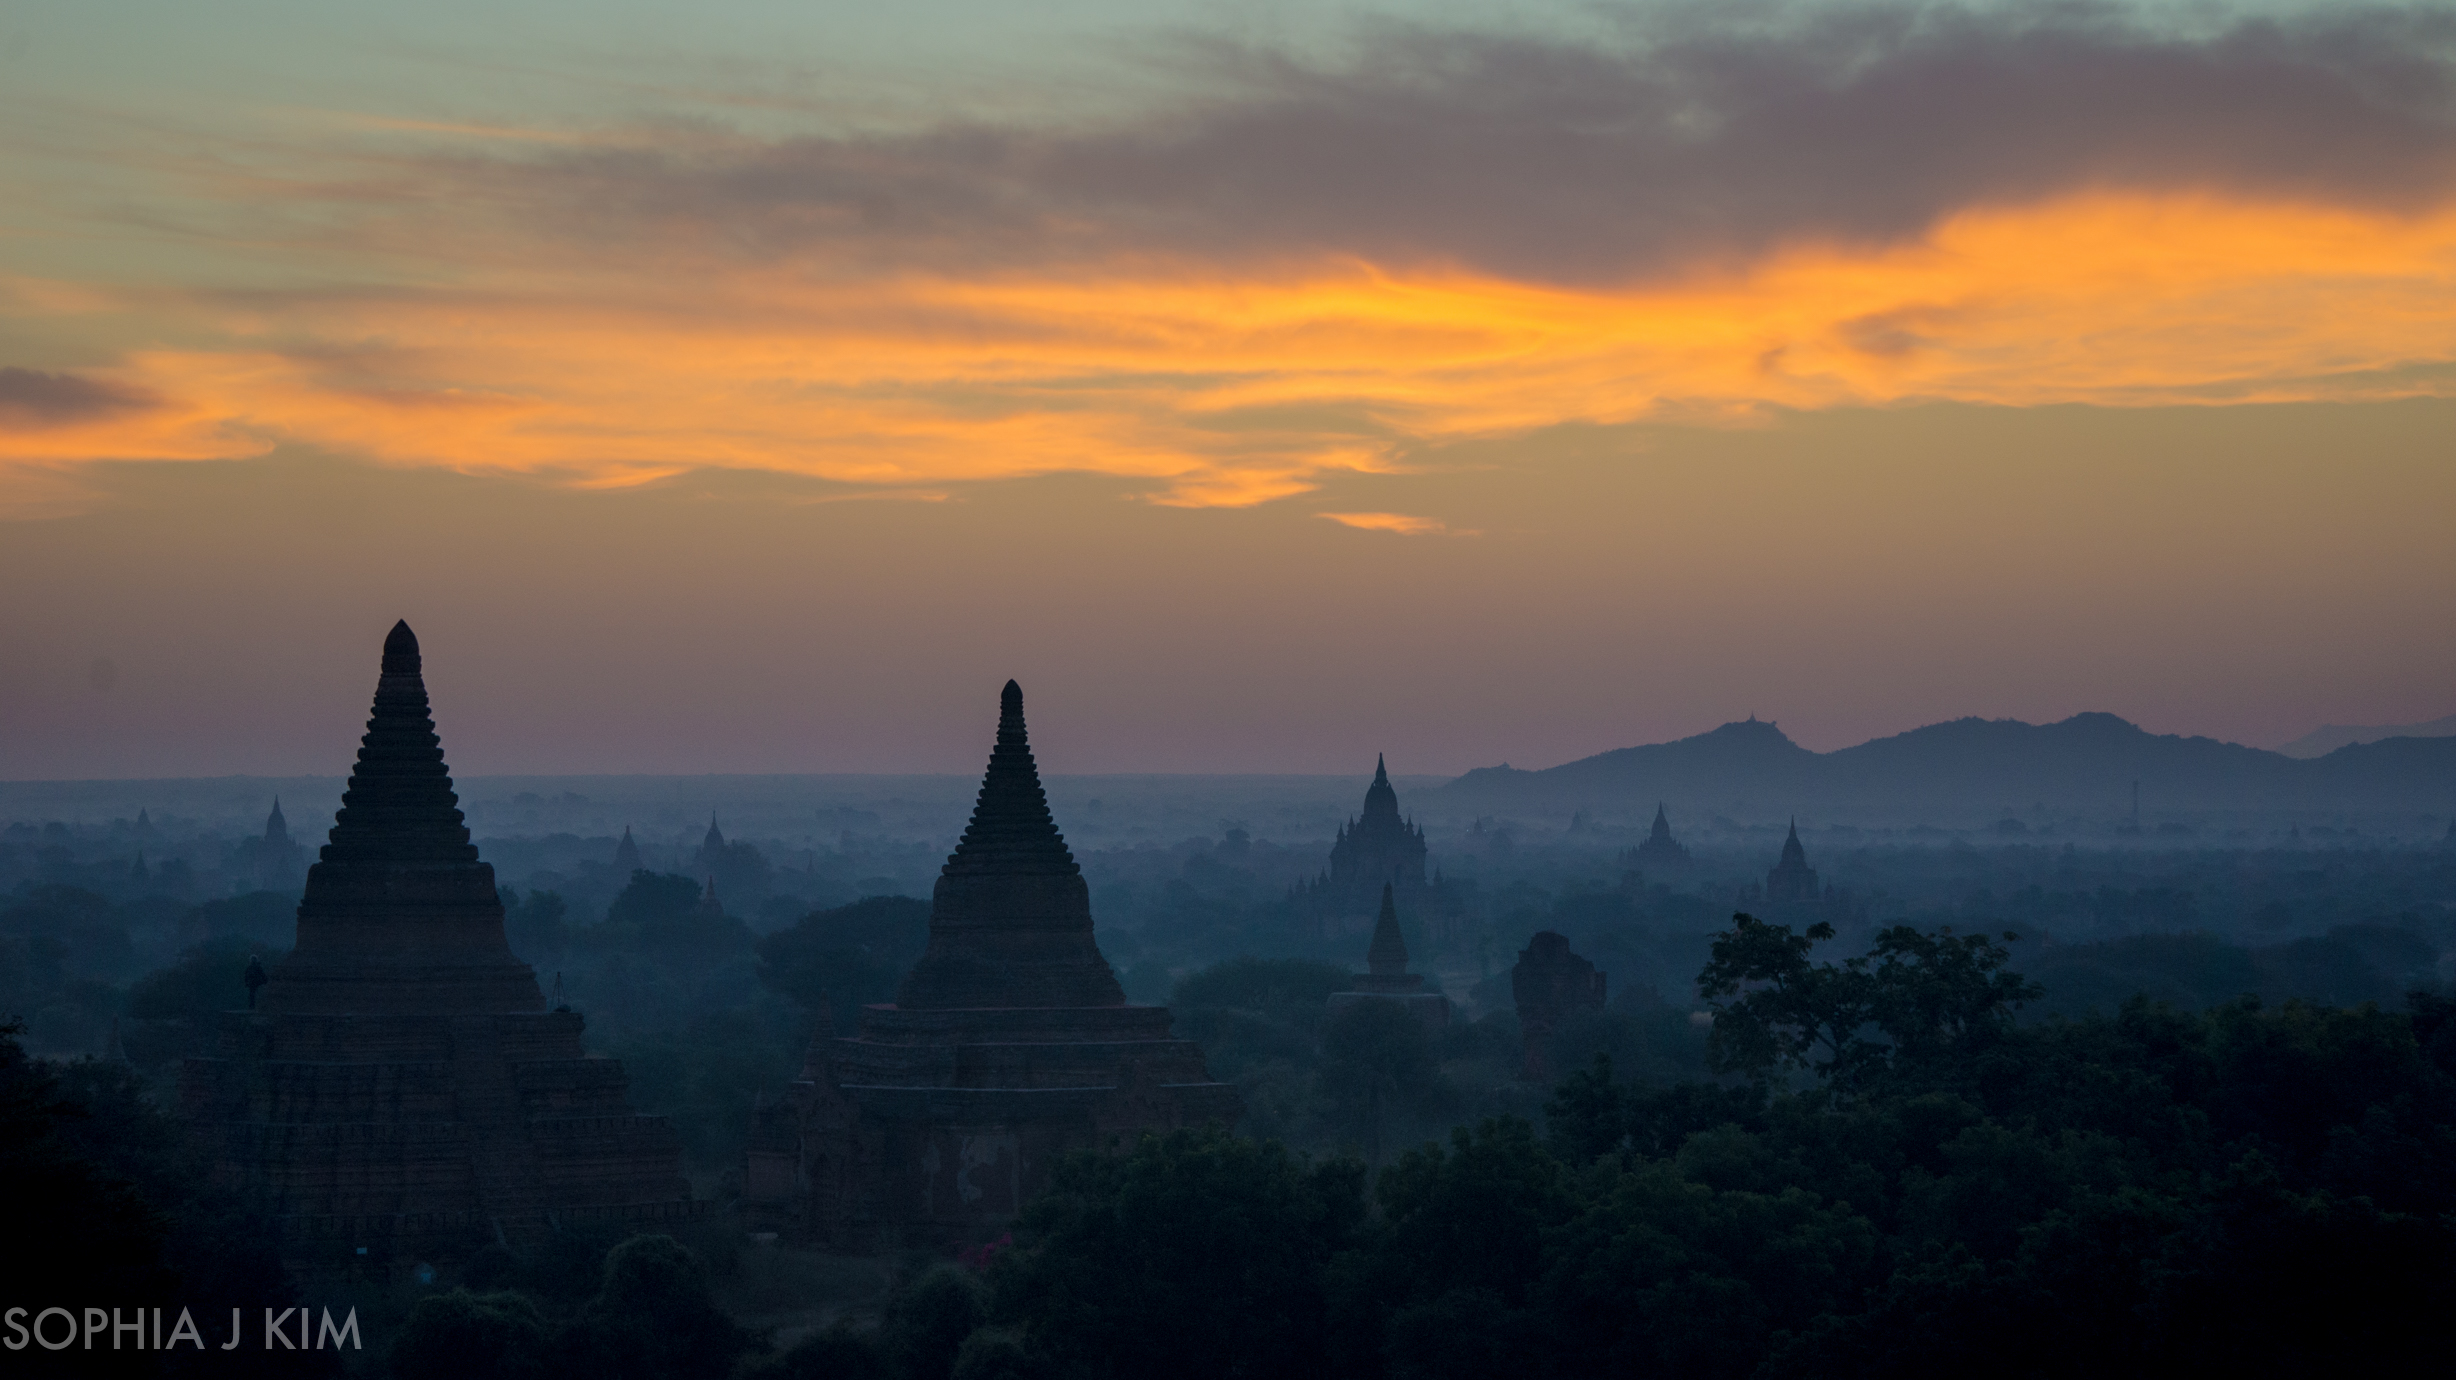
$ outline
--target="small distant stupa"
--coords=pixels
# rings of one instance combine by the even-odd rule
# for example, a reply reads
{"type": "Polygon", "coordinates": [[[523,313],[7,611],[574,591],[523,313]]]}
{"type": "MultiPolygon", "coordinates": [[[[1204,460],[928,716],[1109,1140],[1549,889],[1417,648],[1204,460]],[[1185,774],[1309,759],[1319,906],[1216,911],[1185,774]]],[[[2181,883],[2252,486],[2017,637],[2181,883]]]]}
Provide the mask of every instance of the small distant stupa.
{"type": "Polygon", "coordinates": [[[640,849],[634,839],[630,828],[627,824],[614,854],[613,864],[618,876],[627,879],[631,873],[642,869],[644,865],[640,849]]]}
{"type": "Polygon", "coordinates": [[[713,876],[705,877],[703,894],[695,909],[696,917],[702,921],[723,920],[726,914],[718,895],[713,876]]]}
{"type": "Polygon", "coordinates": [[[727,842],[718,825],[716,815],[712,811],[710,824],[695,859],[699,868],[704,872],[721,865],[725,858],[727,842]]]}
{"type": "Polygon", "coordinates": [[[1806,862],[1794,818],[1777,865],[1769,871],[1765,888],[1765,900],[1769,903],[1816,901],[1821,895],[1817,873],[1806,862]]]}
{"type": "Polygon", "coordinates": [[[1175,1037],[1165,1007],[1130,1005],[1095,941],[1087,885],[1051,816],[1029,745],[1020,688],[1004,686],[995,745],[970,823],[934,887],[927,950],[904,979],[894,1003],[864,1007],[857,1036],[836,1039],[825,1019],[785,1100],[757,1113],[745,1164],[743,1202],[746,1218],[848,1245],[913,1247],[983,1236],[1010,1221],[1044,1184],[1059,1157],[1079,1147],[1122,1147],[1140,1132],[1236,1120],[1242,1108],[1236,1090],[1209,1077],[1199,1046],[1175,1037]]]}
{"type": "Polygon", "coordinates": [[[386,637],[372,715],[328,842],[307,876],[293,951],[271,969],[249,1009],[222,1013],[218,1057],[188,1059],[181,1073],[181,1107],[213,1157],[213,1176],[272,1213],[293,1261],[340,1266],[474,1248],[488,1240],[526,1241],[572,1221],[668,1222],[697,1214],[679,1167],[680,1139],[662,1118],[631,1114],[622,1064],[583,1055],[579,1014],[548,1010],[533,970],[509,950],[494,872],[471,845],[430,713],[417,640],[404,621],[386,637]]]}
{"type": "Polygon", "coordinates": [[[1669,825],[1665,805],[1659,802],[1658,809],[1649,837],[1632,852],[1631,859],[1640,867],[1667,870],[1683,868],[1691,864],[1693,860],[1688,850],[1675,840],[1669,825]]]}
{"type": "Polygon", "coordinates": [[[1332,1010],[1361,1001],[1395,1001],[1402,1004],[1430,1029],[1437,1030],[1449,1024],[1450,1004],[1442,992],[1425,990],[1425,978],[1409,972],[1409,953],[1399,925],[1393,886],[1384,884],[1380,908],[1368,954],[1368,972],[1354,976],[1351,989],[1329,995],[1328,1005],[1332,1010]]]}
{"type": "Polygon", "coordinates": [[[253,860],[256,886],[264,890],[286,890],[298,884],[302,865],[302,851],[290,835],[278,796],[273,801],[262,836],[255,843],[253,860]]]}

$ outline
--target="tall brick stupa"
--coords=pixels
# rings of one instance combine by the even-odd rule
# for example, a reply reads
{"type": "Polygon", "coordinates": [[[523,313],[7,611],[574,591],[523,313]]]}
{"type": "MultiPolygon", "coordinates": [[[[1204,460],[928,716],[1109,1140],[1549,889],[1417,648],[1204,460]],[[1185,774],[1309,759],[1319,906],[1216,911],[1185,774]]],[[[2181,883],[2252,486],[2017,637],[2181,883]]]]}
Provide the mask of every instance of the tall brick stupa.
{"type": "Polygon", "coordinates": [[[1167,1008],[1130,1004],[1095,941],[1087,886],[1050,813],[1028,741],[1019,686],[1010,680],[1003,690],[996,742],[971,820],[934,888],[928,948],[902,982],[895,1003],[864,1007],[854,1037],[835,1038],[825,1022],[785,1100],[758,1113],[745,1163],[743,1204],[752,1220],[848,1246],[934,1245],[983,1235],[1016,1216],[1064,1153],[1080,1147],[1122,1148],[1141,1132],[1236,1120],[1242,1107],[1234,1087],[1211,1080],[1198,1045],[1173,1037],[1167,1008]]]}
{"type": "Polygon", "coordinates": [[[182,1070],[182,1109],[214,1155],[216,1178],[253,1196],[279,1217],[287,1253],[303,1261],[443,1253],[497,1239],[517,1245],[575,1221],[612,1219],[650,1223],[688,1217],[696,1210],[679,1168],[679,1138],[663,1118],[632,1114],[622,1065],[582,1053],[583,1016],[566,1008],[548,1009],[533,970],[510,951],[493,873],[469,840],[429,709],[417,639],[404,621],[386,637],[371,718],[328,842],[308,873],[293,952],[274,967],[253,1009],[223,1013],[217,1057],[188,1059],[182,1070]]]}

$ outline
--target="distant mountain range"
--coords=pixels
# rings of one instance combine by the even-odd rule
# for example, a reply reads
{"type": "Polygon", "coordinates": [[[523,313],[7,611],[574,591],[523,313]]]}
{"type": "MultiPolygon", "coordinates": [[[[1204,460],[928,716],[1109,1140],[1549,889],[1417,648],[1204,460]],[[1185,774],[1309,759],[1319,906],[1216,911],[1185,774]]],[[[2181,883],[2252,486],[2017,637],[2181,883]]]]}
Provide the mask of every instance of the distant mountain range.
{"type": "Polygon", "coordinates": [[[1429,802],[1456,811],[1491,809],[1651,808],[1656,801],[1765,818],[1795,811],[1854,819],[1963,818],[2010,808],[2026,815],[2037,805],[2101,820],[2129,815],[2136,780],[2146,817],[2179,810],[2416,810],[2443,813],[2456,808],[2456,737],[2402,737],[2348,746],[2308,760],[2202,737],[2151,734],[2111,713],[2084,713],[2051,725],[1966,717],[1821,755],[1795,744],[1772,723],[1749,719],[1678,741],[1618,749],[1543,770],[1478,768],[1430,793],[1429,802]]]}
{"type": "Polygon", "coordinates": [[[2342,747],[2400,737],[2427,738],[2456,736],[2456,714],[2423,723],[2368,727],[2336,725],[2324,726],[2275,750],[2290,758],[2305,759],[2322,757],[2342,747]]]}

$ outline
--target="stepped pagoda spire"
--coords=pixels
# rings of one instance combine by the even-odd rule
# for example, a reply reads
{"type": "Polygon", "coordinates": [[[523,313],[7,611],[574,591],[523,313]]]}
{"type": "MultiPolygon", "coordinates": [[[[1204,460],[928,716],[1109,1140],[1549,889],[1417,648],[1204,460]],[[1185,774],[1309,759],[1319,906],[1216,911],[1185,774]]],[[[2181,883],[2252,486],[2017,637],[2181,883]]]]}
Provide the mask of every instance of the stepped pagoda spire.
{"type": "Polygon", "coordinates": [[[970,822],[946,866],[947,875],[1025,874],[1075,876],[1080,872],[1051,815],[1028,740],[1019,685],[1010,679],[1003,688],[995,743],[970,822]]]}
{"type": "Polygon", "coordinates": [[[641,869],[643,865],[641,853],[633,837],[630,826],[626,825],[614,854],[614,866],[617,872],[627,877],[628,873],[641,869]]]}
{"type": "Polygon", "coordinates": [[[502,908],[491,866],[480,861],[464,823],[431,715],[417,639],[404,620],[387,635],[370,720],[328,841],[310,870],[299,912],[296,950],[278,966],[264,994],[263,1008],[269,1012],[474,1011],[543,1011],[545,1003],[531,968],[514,956],[506,941],[502,908]]]}
{"type": "Polygon", "coordinates": [[[900,989],[896,1005],[909,1009],[1114,1006],[1124,1004],[1124,992],[1094,943],[1087,885],[1049,810],[1028,741],[1020,687],[1010,679],[1002,691],[996,740],[970,822],[934,886],[928,949],[900,989]]]}
{"type": "Polygon", "coordinates": [[[680,1140],[661,1118],[632,1115],[620,1062],[585,1056],[579,1013],[548,1009],[532,969],[511,953],[493,873],[469,840],[429,710],[417,640],[404,622],[387,636],[371,715],[342,804],[298,908],[296,947],[269,972],[251,960],[245,979],[251,1009],[222,1012],[215,1055],[184,1060],[180,1106],[212,1161],[213,1181],[240,1191],[275,1218],[287,1262],[407,1263],[491,1238],[520,1250],[579,1220],[652,1228],[699,1215],[680,1170],[680,1140]]]}
{"type": "Polygon", "coordinates": [[[1236,1119],[1241,1106],[1235,1088],[1211,1080],[1198,1046],[1173,1034],[1167,1008],[1130,1004],[1095,942],[1086,883],[1053,819],[1029,745],[1020,687],[1010,680],[1002,690],[996,740],[970,822],[934,885],[927,950],[902,982],[895,1003],[862,1006],[855,1037],[837,1039],[824,1013],[802,1074],[779,1105],[756,1116],[742,1168],[744,1217],[868,1249],[883,1239],[904,1245],[976,1240],[1015,1218],[1068,1152],[1085,1147],[1123,1149],[1141,1134],[1236,1119]]]}

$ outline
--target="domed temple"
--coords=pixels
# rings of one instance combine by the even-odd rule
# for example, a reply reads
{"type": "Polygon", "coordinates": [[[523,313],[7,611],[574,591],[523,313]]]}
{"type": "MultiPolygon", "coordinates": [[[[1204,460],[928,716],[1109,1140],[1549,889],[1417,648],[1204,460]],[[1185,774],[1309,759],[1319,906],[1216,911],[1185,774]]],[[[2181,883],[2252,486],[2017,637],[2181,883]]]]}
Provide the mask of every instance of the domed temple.
{"type": "Polygon", "coordinates": [[[1315,880],[1298,883],[1290,897],[1325,938],[1367,930],[1374,922],[1376,902],[1386,888],[1395,888],[1398,901],[1421,921],[1429,910],[1433,890],[1426,878],[1428,849],[1422,828],[1400,814],[1396,792],[1387,775],[1385,760],[1377,756],[1376,773],[1365,795],[1362,814],[1345,822],[1338,831],[1326,868],[1315,880]]]}
{"type": "Polygon", "coordinates": [[[213,1156],[215,1178],[260,1200],[279,1218],[287,1253],[304,1262],[372,1256],[376,1261],[536,1237],[574,1219],[664,1222],[696,1211],[679,1168],[680,1140],[662,1118],[631,1114],[622,1065],[582,1053],[583,1017],[567,1008],[548,1009],[533,970],[510,951],[493,872],[470,842],[430,713],[417,640],[404,621],[386,638],[372,715],[328,842],[308,872],[293,952],[273,968],[252,1008],[222,1014],[218,1057],[188,1059],[180,1077],[183,1110],[213,1156]]]}
{"type": "Polygon", "coordinates": [[[1087,886],[1050,813],[1028,742],[1019,687],[1011,680],[1003,689],[996,741],[970,823],[934,886],[927,949],[899,987],[896,1002],[864,1007],[854,1037],[835,1038],[826,1016],[786,1100],[759,1112],[744,1167],[744,1209],[750,1221],[848,1246],[921,1246],[978,1237],[1015,1217],[1068,1150],[1123,1146],[1141,1132],[1236,1120],[1242,1107],[1234,1087],[1211,1080],[1198,1045],[1174,1037],[1166,1007],[1131,1005],[1095,942],[1087,886]]]}

